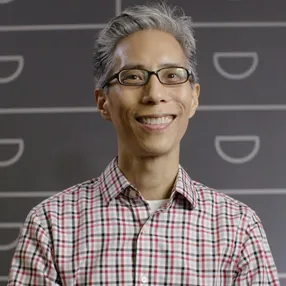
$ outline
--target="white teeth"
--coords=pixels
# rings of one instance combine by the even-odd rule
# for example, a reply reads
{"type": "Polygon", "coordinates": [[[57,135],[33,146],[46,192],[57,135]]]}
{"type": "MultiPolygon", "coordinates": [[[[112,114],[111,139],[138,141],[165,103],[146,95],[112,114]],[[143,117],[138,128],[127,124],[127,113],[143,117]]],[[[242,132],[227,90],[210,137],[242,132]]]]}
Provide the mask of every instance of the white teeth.
{"type": "Polygon", "coordinates": [[[173,119],[173,117],[171,116],[168,116],[164,117],[157,118],[151,117],[153,118],[143,117],[139,118],[139,121],[144,124],[155,125],[161,125],[170,123],[173,119]]]}

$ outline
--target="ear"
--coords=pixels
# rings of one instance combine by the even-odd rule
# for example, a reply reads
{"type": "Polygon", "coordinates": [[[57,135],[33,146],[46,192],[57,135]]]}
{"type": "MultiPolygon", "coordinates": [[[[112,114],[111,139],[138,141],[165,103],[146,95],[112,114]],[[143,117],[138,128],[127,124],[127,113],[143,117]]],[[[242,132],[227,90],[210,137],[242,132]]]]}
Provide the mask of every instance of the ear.
{"type": "Polygon", "coordinates": [[[191,107],[190,111],[189,118],[193,117],[197,109],[199,102],[200,89],[200,85],[197,83],[195,83],[192,89],[192,96],[191,107]]]}
{"type": "Polygon", "coordinates": [[[104,89],[95,89],[94,93],[95,99],[95,100],[97,107],[98,111],[105,120],[107,120],[111,121],[110,110],[109,112],[108,105],[108,99],[106,95],[103,90],[104,89]]]}

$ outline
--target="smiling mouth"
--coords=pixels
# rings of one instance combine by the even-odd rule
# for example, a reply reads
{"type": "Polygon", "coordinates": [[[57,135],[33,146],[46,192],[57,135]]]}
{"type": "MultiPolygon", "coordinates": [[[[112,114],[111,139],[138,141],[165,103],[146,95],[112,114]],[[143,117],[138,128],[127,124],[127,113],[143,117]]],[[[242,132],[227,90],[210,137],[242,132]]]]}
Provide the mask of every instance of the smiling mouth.
{"type": "Polygon", "coordinates": [[[140,123],[146,125],[151,125],[157,126],[159,125],[164,126],[169,124],[174,120],[176,116],[174,115],[165,115],[161,116],[142,116],[136,117],[136,120],[140,123]]]}

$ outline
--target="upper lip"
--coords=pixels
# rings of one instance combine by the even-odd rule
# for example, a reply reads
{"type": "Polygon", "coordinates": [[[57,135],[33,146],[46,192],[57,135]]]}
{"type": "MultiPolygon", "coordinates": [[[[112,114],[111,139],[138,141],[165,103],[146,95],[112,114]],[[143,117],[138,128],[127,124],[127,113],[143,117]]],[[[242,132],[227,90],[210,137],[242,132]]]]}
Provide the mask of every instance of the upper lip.
{"type": "Polygon", "coordinates": [[[135,117],[137,119],[146,117],[144,118],[158,118],[171,116],[175,118],[177,116],[174,114],[148,114],[144,115],[139,115],[135,117]]]}

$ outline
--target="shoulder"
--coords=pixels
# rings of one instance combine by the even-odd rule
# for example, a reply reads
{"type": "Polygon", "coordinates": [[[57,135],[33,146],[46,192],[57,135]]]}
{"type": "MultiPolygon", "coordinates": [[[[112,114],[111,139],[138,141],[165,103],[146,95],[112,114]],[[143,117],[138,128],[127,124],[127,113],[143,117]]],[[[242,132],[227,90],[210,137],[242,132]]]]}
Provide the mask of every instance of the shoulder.
{"type": "Polygon", "coordinates": [[[42,222],[48,222],[46,221],[56,220],[61,217],[64,218],[70,216],[76,216],[82,212],[82,210],[86,210],[91,203],[94,207],[102,205],[102,196],[100,190],[100,186],[98,178],[94,178],[70,187],[46,199],[34,207],[31,211],[29,215],[33,214],[35,216],[42,222]]]}
{"type": "Polygon", "coordinates": [[[197,198],[197,205],[198,209],[206,211],[210,213],[214,216],[226,217],[234,219],[235,218],[242,218],[249,221],[253,220],[260,221],[253,209],[244,203],[222,192],[196,181],[192,181],[195,187],[197,198]]]}
{"type": "Polygon", "coordinates": [[[94,178],[78,184],[72,186],[48,198],[42,202],[37,206],[36,205],[36,209],[42,206],[49,204],[58,203],[58,202],[73,203],[79,200],[87,200],[92,198],[95,199],[100,195],[99,188],[99,183],[97,178],[94,178]]]}

